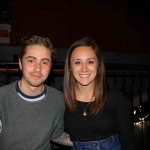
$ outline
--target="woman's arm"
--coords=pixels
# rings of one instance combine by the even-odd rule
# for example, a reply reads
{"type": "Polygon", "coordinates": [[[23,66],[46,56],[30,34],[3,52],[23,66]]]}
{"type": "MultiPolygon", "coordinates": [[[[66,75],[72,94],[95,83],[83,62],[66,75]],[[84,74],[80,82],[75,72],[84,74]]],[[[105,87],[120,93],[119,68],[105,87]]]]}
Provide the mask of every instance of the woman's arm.
{"type": "Polygon", "coordinates": [[[70,140],[70,137],[68,133],[64,132],[63,133],[63,134],[57,138],[55,139],[50,140],[52,141],[59,144],[67,146],[73,146],[73,144],[70,140]]]}
{"type": "Polygon", "coordinates": [[[129,106],[127,102],[127,100],[124,96],[121,90],[118,90],[117,94],[115,91],[114,96],[115,94],[114,98],[114,102],[116,98],[115,109],[115,119],[117,124],[117,128],[121,144],[121,149],[124,150],[135,150],[139,149],[137,147],[137,143],[134,132],[133,127],[132,119],[129,106]]]}

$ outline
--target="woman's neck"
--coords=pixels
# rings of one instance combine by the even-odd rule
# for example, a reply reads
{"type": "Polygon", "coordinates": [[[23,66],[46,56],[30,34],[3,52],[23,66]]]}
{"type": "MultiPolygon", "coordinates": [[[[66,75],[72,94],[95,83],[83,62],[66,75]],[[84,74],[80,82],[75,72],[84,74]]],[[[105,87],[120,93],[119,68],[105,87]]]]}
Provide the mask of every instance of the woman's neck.
{"type": "Polygon", "coordinates": [[[85,102],[90,102],[94,100],[94,95],[93,94],[94,88],[90,86],[81,86],[83,87],[79,86],[76,86],[75,91],[77,101],[78,100],[85,102]]]}

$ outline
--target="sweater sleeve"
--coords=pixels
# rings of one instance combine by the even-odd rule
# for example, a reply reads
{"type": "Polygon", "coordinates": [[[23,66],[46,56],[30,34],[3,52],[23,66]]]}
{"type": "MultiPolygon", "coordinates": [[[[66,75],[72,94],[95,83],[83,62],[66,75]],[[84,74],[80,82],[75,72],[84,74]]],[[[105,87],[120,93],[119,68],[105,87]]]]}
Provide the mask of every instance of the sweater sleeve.
{"type": "Polygon", "coordinates": [[[61,120],[60,118],[60,120],[56,127],[55,128],[53,133],[52,134],[51,139],[55,139],[60,136],[61,136],[64,131],[64,125],[63,116],[61,120]]]}
{"type": "Polygon", "coordinates": [[[0,135],[2,130],[2,126],[1,115],[2,111],[1,110],[1,103],[0,106],[0,135]]]}
{"type": "Polygon", "coordinates": [[[116,91],[114,95],[116,100],[115,117],[117,125],[117,128],[121,144],[121,150],[137,150],[137,146],[135,137],[133,127],[129,106],[126,99],[121,90],[117,89],[119,91],[116,91]]]}
{"type": "MultiPolygon", "coordinates": [[[[56,98],[58,102],[57,105],[58,106],[57,110],[59,113],[58,114],[59,118],[58,116],[59,119],[57,124],[51,136],[51,139],[55,139],[60,136],[61,136],[64,131],[64,116],[65,108],[63,96],[62,94],[58,99],[56,98]],[[59,98],[59,102],[58,100],[59,98]]],[[[55,118],[56,120],[56,117],[55,118]]]]}

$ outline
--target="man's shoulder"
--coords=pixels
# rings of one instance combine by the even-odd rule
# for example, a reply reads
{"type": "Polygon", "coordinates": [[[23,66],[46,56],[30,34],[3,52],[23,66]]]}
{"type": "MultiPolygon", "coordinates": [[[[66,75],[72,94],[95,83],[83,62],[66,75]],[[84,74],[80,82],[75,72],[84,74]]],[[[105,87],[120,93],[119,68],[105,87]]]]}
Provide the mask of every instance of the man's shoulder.
{"type": "Polygon", "coordinates": [[[45,85],[47,89],[47,98],[51,99],[51,103],[53,100],[53,104],[57,104],[57,106],[62,107],[62,105],[65,109],[64,98],[64,94],[60,91],[54,88],[47,85],[45,85]]]}
{"type": "MultiPolygon", "coordinates": [[[[12,91],[12,86],[13,88],[16,82],[11,82],[13,83],[10,83],[1,87],[0,86],[0,91],[11,89],[12,91]]],[[[9,92],[10,92],[10,91],[9,90],[9,92]]]]}
{"type": "Polygon", "coordinates": [[[53,95],[57,95],[60,96],[58,95],[63,96],[63,93],[55,88],[51,87],[52,86],[45,85],[47,89],[47,92],[50,93],[55,94],[53,95]]]}

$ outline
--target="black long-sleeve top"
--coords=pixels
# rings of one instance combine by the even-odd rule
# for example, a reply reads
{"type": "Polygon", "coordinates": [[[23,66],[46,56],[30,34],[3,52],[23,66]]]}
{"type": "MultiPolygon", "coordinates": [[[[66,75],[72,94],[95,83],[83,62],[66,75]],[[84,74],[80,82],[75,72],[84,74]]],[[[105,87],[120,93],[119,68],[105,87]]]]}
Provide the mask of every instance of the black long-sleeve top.
{"type": "Polygon", "coordinates": [[[66,109],[65,116],[65,127],[66,131],[70,134],[71,141],[76,141],[85,142],[89,141],[102,140],[110,136],[118,133],[120,139],[121,145],[121,149],[124,150],[137,150],[136,144],[136,140],[134,134],[133,128],[130,111],[129,108],[127,101],[124,96],[122,92],[118,89],[114,87],[111,87],[107,98],[105,103],[98,113],[95,115],[90,115],[90,106],[92,103],[86,108],[88,116],[83,116],[83,105],[86,106],[88,102],[83,102],[83,104],[81,101],[77,100],[78,106],[78,111],[71,113],[66,109]]]}

